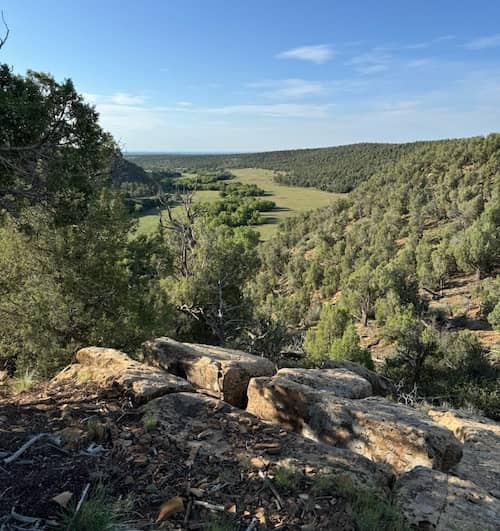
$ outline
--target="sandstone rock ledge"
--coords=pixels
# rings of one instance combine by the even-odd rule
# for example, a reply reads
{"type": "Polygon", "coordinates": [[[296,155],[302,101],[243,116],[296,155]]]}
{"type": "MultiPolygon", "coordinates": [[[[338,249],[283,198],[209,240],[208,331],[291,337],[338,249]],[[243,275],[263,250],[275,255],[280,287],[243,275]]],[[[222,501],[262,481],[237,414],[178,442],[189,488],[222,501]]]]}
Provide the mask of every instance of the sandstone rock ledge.
{"type": "Polygon", "coordinates": [[[51,385],[71,382],[76,385],[80,384],[93,383],[105,394],[121,393],[130,396],[135,403],[143,403],[156,397],[166,394],[193,390],[192,386],[185,380],[162,370],[148,366],[133,360],[124,353],[114,349],[95,347],[87,347],[78,351],[76,355],[77,363],[70,365],[58,373],[52,380],[51,385]]]}
{"type": "Polygon", "coordinates": [[[500,424],[484,417],[472,416],[453,410],[443,410],[433,409],[428,412],[429,416],[436,422],[452,431],[463,444],[463,457],[452,471],[461,478],[472,481],[491,495],[500,499],[500,424]]]}
{"type": "MultiPolygon", "coordinates": [[[[308,369],[296,369],[292,371],[282,369],[273,377],[252,378],[248,390],[248,411],[266,420],[274,422],[312,438],[356,452],[375,461],[389,465],[397,474],[407,472],[419,465],[446,471],[458,463],[462,455],[462,445],[449,430],[435,423],[427,416],[412,408],[377,397],[362,398],[364,394],[359,386],[359,392],[346,392],[345,385],[346,373],[339,370],[321,370],[312,372],[308,369]],[[355,397],[359,399],[345,398],[345,395],[355,397]],[[333,381],[325,383],[329,378],[333,381]]],[[[351,373],[352,380],[357,381],[358,375],[351,373]]]]}
{"type": "Polygon", "coordinates": [[[417,529],[425,531],[498,531],[500,524],[500,500],[490,495],[483,489],[473,482],[424,467],[418,467],[400,478],[395,485],[395,498],[408,521],[417,529]]]}
{"type": "Polygon", "coordinates": [[[246,404],[248,383],[252,377],[273,375],[275,371],[274,364],[269,360],[240,351],[208,345],[181,343],[166,337],[148,341],[143,345],[144,359],[146,363],[163,369],[184,378],[200,391],[225,401],[232,405],[245,408],[246,404]]]}

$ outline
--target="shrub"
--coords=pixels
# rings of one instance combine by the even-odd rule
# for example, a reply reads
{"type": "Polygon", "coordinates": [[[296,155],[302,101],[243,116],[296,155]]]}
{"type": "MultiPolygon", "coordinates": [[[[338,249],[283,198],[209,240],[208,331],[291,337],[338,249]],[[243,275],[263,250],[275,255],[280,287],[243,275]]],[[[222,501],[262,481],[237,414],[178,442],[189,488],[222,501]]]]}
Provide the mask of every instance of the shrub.
{"type": "Polygon", "coordinates": [[[374,365],[369,350],[362,348],[359,343],[359,337],[353,324],[351,323],[346,328],[341,338],[335,338],[330,345],[329,353],[329,357],[334,360],[342,360],[355,362],[365,366],[369,369],[374,369],[374,365]]]}

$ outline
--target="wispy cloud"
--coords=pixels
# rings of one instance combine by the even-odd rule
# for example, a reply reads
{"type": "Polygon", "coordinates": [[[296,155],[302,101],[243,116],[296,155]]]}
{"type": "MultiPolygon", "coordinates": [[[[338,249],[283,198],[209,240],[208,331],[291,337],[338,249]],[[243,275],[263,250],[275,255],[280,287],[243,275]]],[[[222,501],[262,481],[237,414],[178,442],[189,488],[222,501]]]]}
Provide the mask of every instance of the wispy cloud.
{"type": "Polygon", "coordinates": [[[421,68],[429,65],[432,64],[433,60],[429,58],[420,58],[422,59],[417,59],[408,61],[405,65],[409,68],[421,68]]]}
{"type": "Polygon", "coordinates": [[[91,93],[83,93],[84,98],[90,103],[94,105],[104,105],[102,104],[121,106],[141,106],[145,104],[145,98],[141,96],[123,92],[116,92],[109,96],[91,93]]]}
{"type": "Polygon", "coordinates": [[[186,101],[180,101],[176,102],[176,105],[182,107],[190,107],[194,104],[192,102],[186,101]]]}
{"type": "Polygon", "coordinates": [[[130,95],[132,94],[122,92],[118,92],[111,96],[111,102],[117,105],[142,105],[144,102],[144,98],[140,96],[130,95]]]}
{"type": "Polygon", "coordinates": [[[324,44],[315,45],[299,47],[284,51],[275,56],[280,59],[294,59],[312,62],[318,64],[322,64],[327,62],[336,54],[330,45],[324,44]]]}
{"type": "Polygon", "coordinates": [[[496,34],[494,35],[486,36],[475,39],[468,42],[464,45],[466,49],[473,50],[482,50],[484,49],[500,47],[500,34],[496,34]]]}
{"type": "Polygon", "coordinates": [[[282,118],[326,118],[330,115],[330,111],[335,106],[332,104],[302,104],[278,103],[268,105],[252,104],[230,105],[225,106],[200,109],[198,111],[221,115],[244,114],[282,118]]]}
{"type": "Polygon", "coordinates": [[[388,70],[392,57],[385,49],[380,49],[376,48],[369,52],[356,56],[350,60],[348,64],[352,65],[359,73],[367,75],[372,74],[380,73],[388,70]]]}
{"type": "Polygon", "coordinates": [[[279,99],[285,98],[299,99],[311,96],[318,96],[324,94],[327,90],[326,83],[319,81],[312,81],[295,78],[290,79],[278,80],[269,80],[250,83],[247,84],[248,87],[262,90],[262,94],[267,97],[279,99]]]}
{"type": "Polygon", "coordinates": [[[440,43],[456,39],[456,35],[444,35],[425,41],[413,44],[407,45],[406,44],[405,48],[410,49],[425,49],[440,43]]]}

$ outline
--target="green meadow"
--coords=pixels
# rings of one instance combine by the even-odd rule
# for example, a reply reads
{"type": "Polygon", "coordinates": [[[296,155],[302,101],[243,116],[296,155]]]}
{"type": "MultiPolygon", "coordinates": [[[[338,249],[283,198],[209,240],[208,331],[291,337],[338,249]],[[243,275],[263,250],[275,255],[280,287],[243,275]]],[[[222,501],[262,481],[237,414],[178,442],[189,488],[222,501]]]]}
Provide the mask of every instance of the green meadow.
{"type": "MultiPolygon", "coordinates": [[[[234,181],[249,184],[255,184],[266,191],[266,196],[277,204],[273,211],[262,213],[264,223],[255,227],[259,232],[263,241],[272,237],[277,229],[277,225],[281,219],[306,211],[326,206],[332,203],[332,201],[343,194],[326,192],[311,188],[286,186],[278,184],[273,181],[274,172],[270,170],[254,168],[230,170],[236,177],[234,181]]],[[[158,225],[159,214],[155,212],[139,216],[138,233],[147,233],[153,230],[158,225]]],[[[213,202],[220,198],[218,191],[200,191],[195,193],[194,200],[202,202],[213,202]]]]}

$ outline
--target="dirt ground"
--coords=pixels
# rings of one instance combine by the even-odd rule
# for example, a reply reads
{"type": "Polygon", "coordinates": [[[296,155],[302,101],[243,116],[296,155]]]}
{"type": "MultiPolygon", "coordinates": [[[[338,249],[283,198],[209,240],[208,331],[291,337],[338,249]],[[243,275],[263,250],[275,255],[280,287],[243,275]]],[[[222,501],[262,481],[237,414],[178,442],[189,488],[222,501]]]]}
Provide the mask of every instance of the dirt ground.
{"type": "Polygon", "coordinates": [[[262,422],[252,429],[233,420],[229,422],[221,411],[213,410],[206,419],[208,428],[219,430],[221,439],[235,450],[234,458],[193,450],[204,437],[203,433],[191,433],[181,437],[160,423],[146,431],[143,420],[144,412],[131,406],[124,397],[100,398],[92,386],[86,385],[77,390],[63,387],[49,389],[45,386],[13,396],[0,390],[0,525],[2,529],[45,529],[48,520],[57,522],[61,508],[52,498],[66,491],[72,493],[74,503],[80,498],[87,484],[104,486],[111,499],[124,501],[129,506],[126,529],[206,529],[217,530],[278,529],[303,530],[314,529],[345,530],[356,529],[348,503],[341,495],[333,493],[315,498],[311,495],[311,484],[305,475],[298,490],[292,493],[275,487],[276,494],[269,485],[275,471],[280,446],[286,445],[288,435],[279,428],[262,428],[262,422]],[[160,524],[155,524],[162,503],[176,496],[183,497],[184,510],[160,524]],[[12,462],[6,464],[5,460],[33,436],[42,433],[51,435],[39,440],[12,462]],[[40,520],[28,525],[7,516],[12,512],[40,520]],[[230,527],[219,527],[213,522],[222,514],[231,521],[230,527]],[[212,511],[200,506],[199,502],[220,506],[220,511],[212,511]],[[256,453],[259,441],[270,450],[256,453]],[[242,463],[241,455],[248,454],[248,463],[242,463]]]}

